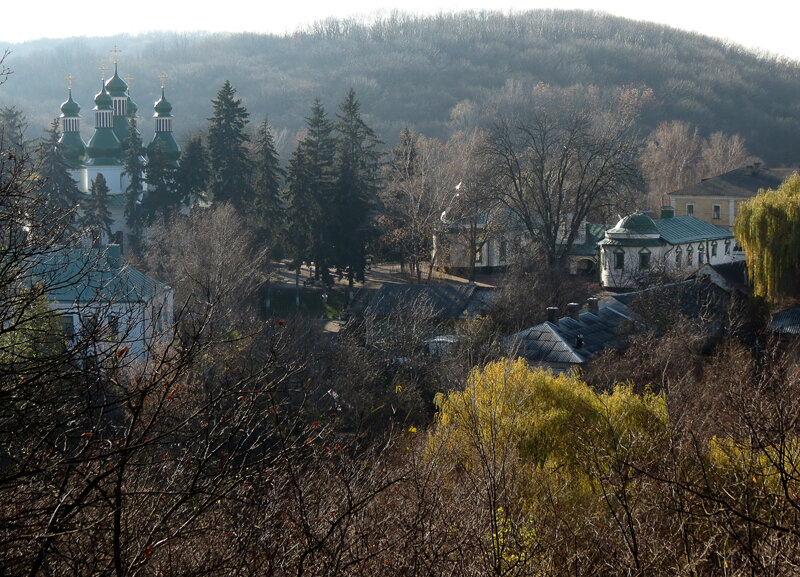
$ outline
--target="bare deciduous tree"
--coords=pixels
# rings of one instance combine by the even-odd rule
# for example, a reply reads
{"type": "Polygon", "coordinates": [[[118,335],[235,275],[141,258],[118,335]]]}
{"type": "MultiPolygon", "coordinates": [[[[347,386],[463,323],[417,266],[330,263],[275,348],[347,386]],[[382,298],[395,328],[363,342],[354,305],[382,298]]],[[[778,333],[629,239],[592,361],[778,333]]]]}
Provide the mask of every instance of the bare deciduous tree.
{"type": "Polygon", "coordinates": [[[494,173],[492,195],[515,216],[545,256],[549,266],[563,263],[585,220],[593,217],[603,221],[608,211],[617,206],[630,204],[630,195],[639,185],[639,172],[636,155],[637,143],[632,114],[627,99],[609,107],[599,103],[590,90],[587,94],[565,93],[561,102],[547,91],[549,96],[536,106],[530,117],[499,120],[486,148],[494,173]]]}

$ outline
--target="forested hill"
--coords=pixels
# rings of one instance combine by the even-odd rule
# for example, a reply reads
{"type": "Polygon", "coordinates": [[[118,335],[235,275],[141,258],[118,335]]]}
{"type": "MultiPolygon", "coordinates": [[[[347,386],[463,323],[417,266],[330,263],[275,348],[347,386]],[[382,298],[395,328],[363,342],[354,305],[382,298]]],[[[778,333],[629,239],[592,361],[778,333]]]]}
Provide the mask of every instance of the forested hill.
{"type": "MultiPolygon", "coordinates": [[[[290,148],[316,96],[332,115],[350,87],[354,87],[366,121],[391,145],[406,124],[429,136],[445,137],[453,127],[452,116],[462,123],[478,119],[484,110],[502,110],[504,103],[523,101],[534,85],[541,82],[558,86],[595,85],[602,91],[625,85],[653,88],[656,99],[643,116],[643,136],[663,120],[681,119],[697,125],[703,135],[716,131],[745,136],[749,150],[773,165],[800,161],[800,63],[774,56],[753,54],[738,46],[660,25],[638,22],[592,12],[547,10],[505,15],[494,13],[467,13],[429,17],[396,15],[371,24],[330,20],[290,36],[150,34],[145,36],[38,41],[7,47],[13,52],[5,61],[15,72],[0,89],[0,106],[14,105],[23,110],[29,121],[29,136],[38,136],[66,97],[66,75],[73,75],[73,96],[82,108],[84,136],[91,134],[93,97],[100,87],[100,64],[111,65],[110,48],[118,44],[120,76],[132,75],[132,95],[145,119],[150,116],[152,103],[160,94],[160,73],[167,73],[167,96],[173,105],[179,140],[204,129],[211,114],[210,101],[228,78],[252,116],[253,126],[267,114],[283,153],[290,148]]],[[[140,122],[148,139],[149,122],[140,122]]]]}

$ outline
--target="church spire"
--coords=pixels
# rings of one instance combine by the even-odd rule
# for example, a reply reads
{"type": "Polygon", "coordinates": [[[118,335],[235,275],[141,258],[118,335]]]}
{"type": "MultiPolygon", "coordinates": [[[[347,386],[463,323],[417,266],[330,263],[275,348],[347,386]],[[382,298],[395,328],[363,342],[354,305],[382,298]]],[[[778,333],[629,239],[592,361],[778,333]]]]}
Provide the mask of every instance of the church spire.
{"type": "Polygon", "coordinates": [[[120,50],[115,46],[111,51],[114,55],[114,73],[110,79],[105,83],[105,87],[112,99],[113,119],[113,127],[114,133],[118,140],[122,143],[126,142],[129,132],[129,122],[128,105],[129,101],[128,90],[128,86],[118,74],[118,63],[120,50]]]}
{"type": "Polygon", "coordinates": [[[105,78],[105,65],[101,69],[103,76],[103,80],[101,84],[101,91],[95,96],[95,132],[87,145],[87,152],[89,156],[88,164],[101,165],[114,165],[119,164],[122,153],[122,147],[113,129],[112,111],[113,99],[106,89],[105,78]]]}
{"type": "Polygon", "coordinates": [[[86,153],[86,146],[81,137],[80,132],[80,106],[72,99],[72,75],[67,76],[68,84],[68,99],[61,106],[60,123],[62,132],[59,142],[64,157],[71,168],[79,168],[85,159],[86,153]]]}
{"type": "Polygon", "coordinates": [[[148,157],[152,158],[154,154],[159,154],[172,165],[177,166],[180,155],[180,148],[174,138],[172,131],[172,106],[167,100],[165,96],[165,86],[166,74],[160,75],[162,86],[161,98],[154,105],[154,125],[155,133],[153,139],[147,147],[148,153],[148,157]]]}

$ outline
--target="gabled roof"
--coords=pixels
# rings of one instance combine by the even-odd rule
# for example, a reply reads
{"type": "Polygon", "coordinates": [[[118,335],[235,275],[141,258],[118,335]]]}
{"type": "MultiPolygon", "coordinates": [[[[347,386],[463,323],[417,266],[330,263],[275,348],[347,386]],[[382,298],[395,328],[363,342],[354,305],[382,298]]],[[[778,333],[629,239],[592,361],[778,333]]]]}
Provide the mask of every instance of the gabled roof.
{"type": "Polygon", "coordinates": [[[106,249],[84,249],[62,248],[52,250],[37,256],[29,278],[31,284],[42,283],[46,290],[46,295],[50,301],[63,304],[124,303],[150,302],[158,293],[168,290],[167,286],[137,270],[124,264],[119,257],[118,247],[110,247],[106,249]]]}
{"type": "Polygon", "coordinates": [[[366,308],[367,313],[382,317],[387,317],[392,315],[400,317],[409,316],[444,319],[454,319],[466,316],[470,299],[476,289],[475,285],[456,285],[400,284],[384,284],[373,296],[366,308]]]}
{"type": "Polygon", "coordinates": [[[745,199],[755,196],[759,189],[775,189],[792,173],[794,169],[768,169],[761,167],[743,167],[721,175],[707,179],[670,193],[674,197],[696,196],[701,197],[709,196],[714,197],[728,197],[745,199]]]}
{"type": "Polygon", "coordinates": [[[602,300],[596,314],[586,311],[579,312],[578,319],[568,316],[560,319],[555,323],[548,321],[516,333],[506,339],[506,347],[514,354],[533,362],[557,364],[580,364],[607,348],[619,346],[619,335],[622,323],[633,322],[637,319],[636,315],[622,303],[612,298],[602,300]]]}

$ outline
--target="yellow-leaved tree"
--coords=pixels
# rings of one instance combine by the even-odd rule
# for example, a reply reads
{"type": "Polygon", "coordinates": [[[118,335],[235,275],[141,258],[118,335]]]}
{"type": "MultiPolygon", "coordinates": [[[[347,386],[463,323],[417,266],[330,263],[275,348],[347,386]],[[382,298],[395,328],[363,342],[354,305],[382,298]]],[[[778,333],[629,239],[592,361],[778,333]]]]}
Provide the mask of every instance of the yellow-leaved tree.
{"type": "Polygon", "coordinates": [[[800,175],[795,172],[780,185],[777,190],[760,190],[757,196],[741,205],[734,224],[734,234],[746,253],[748,269],[755,294],[773,300],[784,290],[786,280],[790,274],[800,270],[800,175]]]}
{"type": "MultiPolygon", "coordinates": [[[[662,395],[635,393],[630,385],[619,385],[610,393],[598,393],[574,374],[556,375],[545,369],[530,368],[524,360],[502,360],[474,370],[463,389],[439,396],[436,428],[429,440],[429,452],[450,460],[462,486],[474,486],[475,512],[489,528],[485,553],[488,573],[508,575],[553,568],[564,560],[567,546],[558,535],[596,534],[612,527],[622,534],[623,553],[639,571],[645,570],[638,534],[641,517],[647,514],[647,500],[641,498],[651,485],[644,470],[658,462],[665,453],[669,435],[666,401],[662,395]]],[[[584,558],[581,563],[599,563],[597,559],[584,558]]]]}

